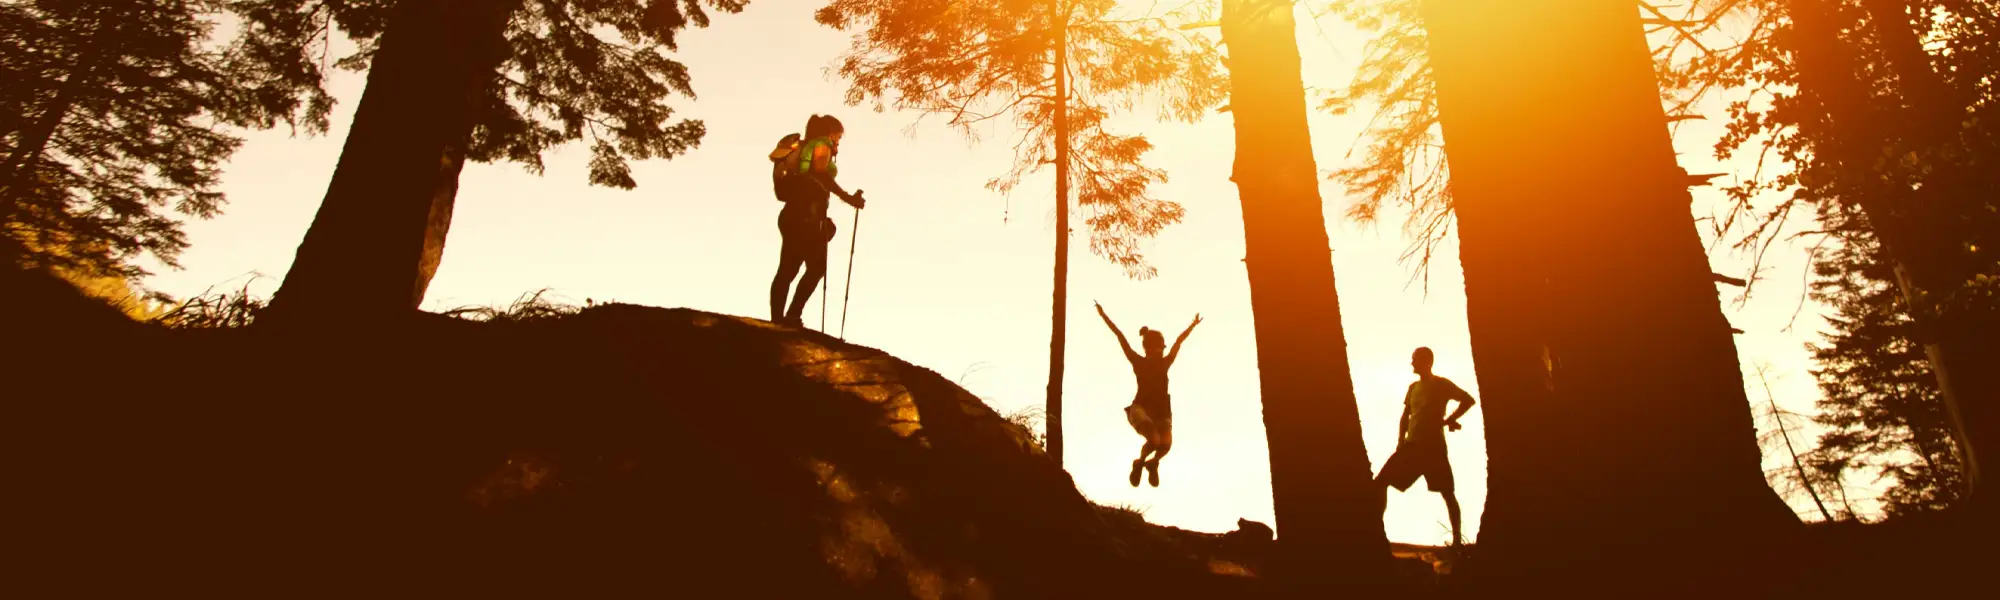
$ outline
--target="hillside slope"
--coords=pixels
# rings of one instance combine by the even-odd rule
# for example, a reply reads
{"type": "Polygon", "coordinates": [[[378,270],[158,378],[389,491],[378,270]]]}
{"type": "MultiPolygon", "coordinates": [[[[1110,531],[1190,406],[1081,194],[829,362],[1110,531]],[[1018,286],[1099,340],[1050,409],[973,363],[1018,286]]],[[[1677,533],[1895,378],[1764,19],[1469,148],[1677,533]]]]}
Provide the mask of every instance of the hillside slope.
{"type": "Polygon", "coordinates": [[[566,317],[513,323],[477,323],[425,314],[331,328],[168,331],[78,302],[69,289],[10,272],[0,325],[11,331],[6,378],[21,395],[6,403],[17,520],[9,529],[20,580],[70,596],[188,591],[223,597],[315,595],[650,596],[720,598],[978,598],[1247,597],[1261,586],[1206,554],[1221,538],[1153,527],[1090,504],[1019,428],[943,377],[875,350],[761,321],[692,311],[609,304],[566,317]]]}

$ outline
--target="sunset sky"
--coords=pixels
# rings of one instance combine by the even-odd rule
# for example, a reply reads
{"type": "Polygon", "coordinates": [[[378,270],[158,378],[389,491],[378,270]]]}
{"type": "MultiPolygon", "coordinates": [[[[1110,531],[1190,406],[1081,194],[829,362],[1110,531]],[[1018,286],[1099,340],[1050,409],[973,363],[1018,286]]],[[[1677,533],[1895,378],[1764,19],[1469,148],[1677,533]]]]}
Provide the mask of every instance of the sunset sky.
{"type": "MultiPolygon", "coordinates": [[[[586,186],[587,147],[570,146],[548,156],[544,177],[510,164],[466,167],[447,250],[423,308],[499,305],[546,286],[564,301],[607,300],[767,317],[766,294],[780,245],[764,155],[779,136],[799,130],[812,112],[835,114],[846,123],[840,180],[868,196],[854,265],[847,337],[959,380],[1004,414],[1042,403],[1047,363],[1053,227],[1052,185],[1046,172],[1005,198],[982,185],[1008,168],[1013,130],[1001,123],[977,143],[917,115],[842,106],[844,84],[826,73],[849,37],[811,21],[816,2],[758,0],[740,15],[717,15],[712,28],[684,33],[677,58],[690,67],[699,99],[677,101],[684,115],[706,121],[709,133],[699,149],[679,159],[634,164],[637,191],[586,186]]],[[[1184,204],[1188,216],[1148,245],[1159,277],[1139,283],[1087,252],[1083,234],[1072,244],[1067,402],[1067,469],[1096,503],[1140,509],[1152,523],[1224,532],[1239,518],[1272,521],[1237,191],[1227,180],[1233,161],[1232,119],[1224,112],[1195,125],[1157,125],[1129,119],[1124,132],[1144,132],[1156,147],[1147,162],[1171,175],[1156,196],[1184,204]],[[1172,372],[1177,444],[1163,463],[1161,488],[1130,488],[1124,477],[1141,442],[1123,419],[1135,384],[1114,339],[1090,310],[1099,299],[1131,336],[1144,324],[1174,334],[1198,311],[1205,317],[1172,372]]],[[[1439,371],[1476,395],[1456,246],[1447,244],[1431,273],[1428,295],[1397,259],[1407,242],[1396,219],[1364,228],[1341,218],[1352,201],[1337,183],[1322,184],[1353,377],[1372,464],[1377,470],[1392,451],[1411,349],[1423,344],[1437,351],[1439,371]]],[[[340,72],[331,84],[339,104],[329,136],[293,138],[286,130],[252,133],[223,178],[231,203],[220,218],[192,224],[183,270],[158,269],[148,285],[180,297],[243,286],[265,296],[277,287],[325,191],[366,75],[340,72]]],[[[1757,295],[1741,307],[1725,302],[1746,370],[1768,361],[1781,404],[1806,412],[1817,397],[1803,344],[1816,339],[1818,306],[1801,304],[1805,250],[1778,249],[1757,295]]],[[[1338,18],[1311,20],[1302,7],[1299,36],[1307,87],[1330,91],[1347,83],[1365,40],[1338,18]]],[[[1476,534],[1485,494],[1483,410],[1474,410],[1450,441],[1469,536],[1476,534]]],[[[1449,539],[1442,503],[1420,485],[1391,497],[1385,525],[1393,541],[1430,544],[1449,539]]],[[[1368,113],[1311,116],[1319,168],[1343,166],[1368,113]]],[[[1749,165],[1717,165],[1710,156],[1724,116],[1711,105],[1711,121],[1686,125],[1675,137],[1689,172],[1748,173],[1749,165]]],[[[853,211],[837,205],[831,313],[836,334],[853,211]]],[[[1741,276],[1746,260],[1721,247],[1710,254],[1717,271],[1741,276]]],[[[1700,188],[1692,211],[1706,217],[1722,194],[1700,188]]],[[[805,320],[817,326],[817,300],[805,320]]]]}

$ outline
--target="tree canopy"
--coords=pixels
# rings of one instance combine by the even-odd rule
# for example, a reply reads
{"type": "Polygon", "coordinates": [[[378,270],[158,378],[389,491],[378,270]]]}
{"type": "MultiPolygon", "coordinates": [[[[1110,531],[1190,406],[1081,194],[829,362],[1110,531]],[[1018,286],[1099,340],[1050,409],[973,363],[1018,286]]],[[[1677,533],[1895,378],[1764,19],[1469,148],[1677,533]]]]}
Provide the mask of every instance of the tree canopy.
{"type": "Polygon", "coordinates": [[[137,278],[146,272],[134,262],[146,254],[171,267],[188,244],[177,215],[205,219],[219,213],[226,199],[217,187],[221,168],[242,141],[225,126],[267,127],[291,113],[285,100],[257,93],[257,82],[271,77],[256,60],[210,39],[221,2],[165,0],[29,0],[0,4],[0,106],[0,220],[6,244],[27,264],[63,269],[87,277],[137,278]]]}
{"type": "Polygon", "coordinates": [[[1195,21],[1205,7],[1191,4],[1169,11],[1124,15],[1113,0],[955,2],[946,0],[833,0],[816,13],[820,24],[856,33],[852,46],[840,59],[838,73],[849,82],[846,101],[940,117],[957,130],[976,138],[976,127],[993,119],[1012,118],[1019,132],[1012,169],[989,182],[988,188],[1005,193],[1055,160],[1055,115],[1059,106],[1054,67],[1055,22],[1067,23],[1068,91],[1074,187],[1091,233],[1091,252],[1124,268],[1132,278],[1150,278],[1157,270],[1146,262],[1140,243],[1183,217],[1180,204],[1151,197],[1150,185],[1166,181],[1166,173],[1141,163],[1152,144],[1142,135],[1118,134],[1111,126],[1118,113],[1151,103],[1159,118],[1192,122],[1223,102],[1228,89],[1215,42],[1204,35],[1180,30],[1176,24],[1195,21]]]}
{"type": "MultiPolygon", "coordinates": [[[[523,0],[506,27],[507,57],[496,73],[497,81],[474,106],[475,128],[467,159],[480,162],[515,162],[538,174],[544,171],[543,153],[554,146],[581,141],[591,144],[590,184],[628,189],[636,187],[629,161],[676,157],[697,146],[707,130],[701,121],[676,117],[670,101],[677,96],[695,97],[688,68],[664,54],[677,48],[677,35],[688,26],[705,27],[710,23],[709,9],[730,13],[741,12],[749,0],[523,0]]],[[[288,100],[305,112],[310,123],[323,130],[333,102],[325,87],[327,61],[335,32],[356,41],[359,50],[332,63],[337,69],[366,70],[390,21],[391,0],[234,0],[228,6],[245,20],[242,51],[262,62],[273,76],[262,82],[265,95],[288,100]]]]}

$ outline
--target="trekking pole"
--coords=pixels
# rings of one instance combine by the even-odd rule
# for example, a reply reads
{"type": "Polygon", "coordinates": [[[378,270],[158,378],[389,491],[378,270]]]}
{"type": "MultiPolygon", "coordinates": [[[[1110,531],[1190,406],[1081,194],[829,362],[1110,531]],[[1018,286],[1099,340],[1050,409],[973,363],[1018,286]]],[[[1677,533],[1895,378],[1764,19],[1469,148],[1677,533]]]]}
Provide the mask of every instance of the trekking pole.
{"type": "MultiPolygon", "coordinates": [[[[846,269],[846,280],[844,284],[843,305],[841,328],[839,338],[844,341],[848,303],[851,296],[851,286],[855,249],[858,242],[858,226],[861,209],[856,209],[853,224],[850,230],[850,254],[846,269]]],[[[857,190],[855,194],[857,198],[862,196],[862,190],[857,190]]]]}
{"type": "Polygon", "coordinates": [[[821,304],[821,317],[818,323],[820,331],[823,333],[826,328],[826,321],[828,288],[828,279],[823,277],[822,279],[821,304]]]}

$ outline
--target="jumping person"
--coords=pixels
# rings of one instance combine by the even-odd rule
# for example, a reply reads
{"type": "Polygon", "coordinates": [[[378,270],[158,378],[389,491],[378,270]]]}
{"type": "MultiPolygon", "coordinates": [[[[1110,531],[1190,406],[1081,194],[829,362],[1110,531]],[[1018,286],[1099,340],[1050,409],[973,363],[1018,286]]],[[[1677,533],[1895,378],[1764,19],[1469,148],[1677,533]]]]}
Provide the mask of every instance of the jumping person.
{"type": "Polygon", "coordinates": [[[1125,409],[1130,424],[1145,440],[1137,460],[1133,461],[1129,481],[1133,487],[1138,487],[1142,469],[1147,473],[1149,484],[1155,487],[1159,485],[1159,462],[1172,448],[1172,416],[1167,374],[1189,334],[1202,320],[1198,313],[1193,321],[1180,335],[1165,356],[1160,355],[1165,348],[1161,332],[1143,326],[1140,331],[1145,355],[1134,352],[1126,338],[1101,305],[1097,304],[1097,312],[1117,337],[1137,379],[1137,389],[1133,403],[1125,409]]]}
{"type": "Polygon", "coordinates": [[[827,215],[831,195],[860,210],[866,204],[859,191],[850,195],[835,180],[837,173],[836,158],[845,127],[833,116],[814,115],[809,118],[803,138],[788,135],[770,157],[774,165],[774,190],[785,205],[779,214],[778,225],[783,240],[779,266],[770,288],[770,305],[773,322],[801,327],[803,312],[815,288],[826,275],[828,246],[835,234],[835,224],[827,215]],[[787,291],[802,266],[806,272],[799,279],[787,310],[787,291]]]}
{"type": "Polygon", "coordinates": [[[1377,482],[1404,492],[1420,477],[1426,480],[1428,489],[1441,495],[1446,505],[1455,547],[1462,544],[1460,529],[1460,508],[1454,494],[1454,479],[1448,457],[1444,430],[1457,431],[1461,428],[1459,421],[1475,404],[1473,397],[1448,379],[1433,375],[1434,355],[1431,349],[1422,346],[1413,353],[1412,366],[1419,379],[1410,385],[1406,393],[1404,410],[1400,421],[1397,448],[1376,478],[1377,482]],[[1444,415],[1447,400],[1456,400],[1460,404],[1448,418],[1444,415]]]}

